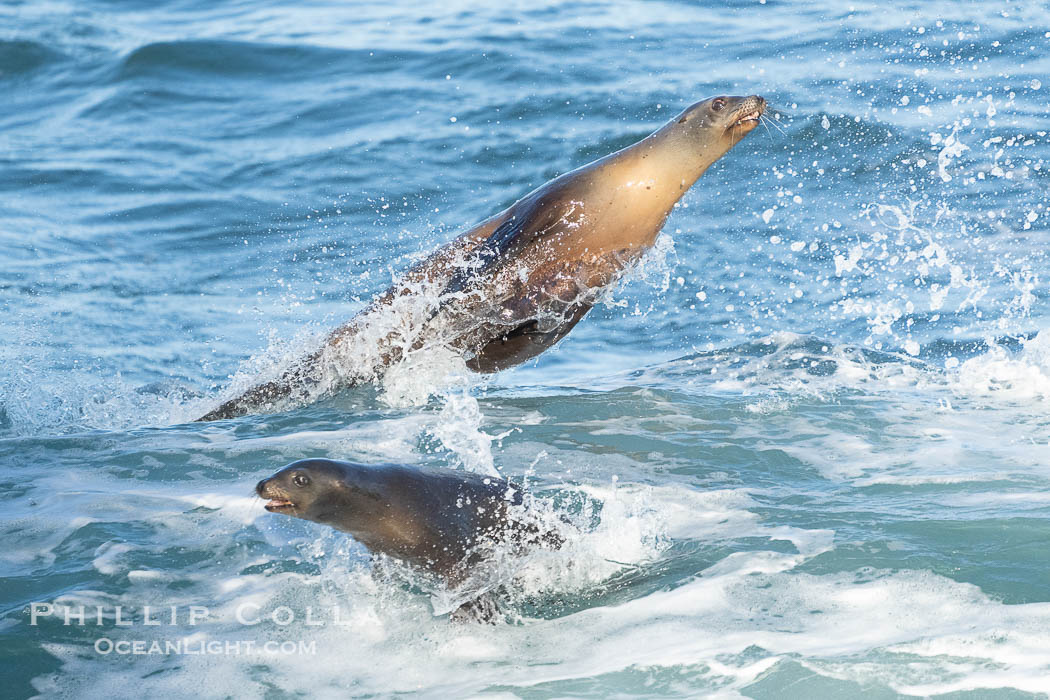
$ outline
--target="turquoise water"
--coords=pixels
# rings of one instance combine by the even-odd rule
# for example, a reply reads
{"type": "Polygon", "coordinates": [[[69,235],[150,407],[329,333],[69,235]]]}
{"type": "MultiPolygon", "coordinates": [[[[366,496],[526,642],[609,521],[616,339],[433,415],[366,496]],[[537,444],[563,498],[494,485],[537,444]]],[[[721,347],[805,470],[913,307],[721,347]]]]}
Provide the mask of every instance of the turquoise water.
{"type": "Polygon", "coordinates": [[[1047,286],[1050,30],[1040,3],[731,3],[713,8],[670,2],[484,4],[112,2],[8,2],[0,6],[0,471],[3,486],[0,672],[6,696],[317,697],[359,696],[877,698],[1028,698],[1050,694],[1050,307],[1047,286]],[[715,94],[764,94],[782,126],[758,129],[706,173],[673,214],[655,251],[551,353],[491,379],[467,375],[446,358],[423,357],[384,380],[287,413],[206,424],[188,422],[351,316],[413,261],[551,177],[640,139],[691,102],[715,94]],[[361,546],[322,527],[265,513],[251,487],[290,460],[315,456],[492,471],[529,482],[535,496],[579,528],[563,550],[507,563],[509,625],[450,626],[447,594],[395,565],[374,566],[361,546]],[[123,653],[116,644],[177,642],[182,653],[123,653]],[[242,643],[292,642],[273,653],[250,653],[242,643]]]}

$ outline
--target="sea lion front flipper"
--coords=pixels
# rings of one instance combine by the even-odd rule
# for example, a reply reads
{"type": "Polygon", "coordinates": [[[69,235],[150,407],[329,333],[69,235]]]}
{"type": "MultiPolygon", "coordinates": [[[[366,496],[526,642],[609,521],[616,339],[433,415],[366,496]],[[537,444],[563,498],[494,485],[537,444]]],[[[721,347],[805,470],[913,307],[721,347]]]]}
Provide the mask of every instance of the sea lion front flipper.
{"type": "Polygon", "coordinates": [[[593,307],[588,302],[568,306],[563,312],[563,321],[552,328],[544,328],[538,319],[525,317],[525,322],[497,335],[479,349],[467,361],[468,368],[478,373],[493,373],[521,363],[538,355],[564,337],[586,314],[593,307]]]}
{"type": "Polygon", "coordinates": [[[532,198],[521,202],[513,208],[509,216],[493,230],[491,234],[475,247],[473,252],[476,262],[459,267],[450,279],[443,292],[442,297],[463,291],[474,281],[489,275],[496,265],[507,260],[549,230],[551,224],[561,218],[562,207],[554,205],[543,199],[532,198]]]}
{"type": "Polygon", "coordinates": [[[472,600],[468,601],[450,613],[449,620],[456,623],[481,623],[495,625],[499,620],[502,614],[499,604],[493,592],[488,592],[472,600]]]}
{"type": "Polygon", "coordinates": [[[519,237],[527,225],[528,216],[512,216],[496,228],[491,235],[479,244],[475,250],[477,263],[458,267],[442,293],[443,297],[461,292],[475,280],[486,274],[500,259],[511,253],[512,249],[519,248],[521,243],[519,237]]]}

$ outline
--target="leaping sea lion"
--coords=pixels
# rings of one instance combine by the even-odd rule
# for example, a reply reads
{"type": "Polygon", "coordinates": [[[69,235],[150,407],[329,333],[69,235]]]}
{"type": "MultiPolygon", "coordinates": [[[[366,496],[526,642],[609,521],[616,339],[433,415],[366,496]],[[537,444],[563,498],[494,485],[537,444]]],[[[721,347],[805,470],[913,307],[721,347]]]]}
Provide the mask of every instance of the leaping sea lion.
{"type": "MultiPolygon", "coordinates": [[[[392,556],[434,575],[452,587],[463,582],[476,564],[486,557],[486,547],[506,545],[517,548],[533,546],[559,547],[563,541],[555,532],[540,532],[536,525],[521,518],[522,490],[510,481],[459,471],[388,464],[368,465],[324,459],[308,459],[294,462],[256,485],[256,494],[267,500],[266,510],[321,523],[348,533],[374,553],[392,556]]],[[[468,601],[458,616],[491,617],[493,612],[490,601],[468,601]]]]}
{"type": "Polygon", "coordinates": [[[198,419],[207,421],[272,410],[315,399],[335,389],[377,379],[405,354],[440,345],[461,354],[474,372],[496,372],[535,357],[567,334],[593,306],[599,294],[650,248],[675,204],[704,172],[757,125],[767,105],[762,96],[716,97],[693,104],[644,140],[549,181],[499,213],[460,235],[415,267],[346,324],[333,331],[318,350],[296,362],[275,380],[258,384],[198,419]]]}

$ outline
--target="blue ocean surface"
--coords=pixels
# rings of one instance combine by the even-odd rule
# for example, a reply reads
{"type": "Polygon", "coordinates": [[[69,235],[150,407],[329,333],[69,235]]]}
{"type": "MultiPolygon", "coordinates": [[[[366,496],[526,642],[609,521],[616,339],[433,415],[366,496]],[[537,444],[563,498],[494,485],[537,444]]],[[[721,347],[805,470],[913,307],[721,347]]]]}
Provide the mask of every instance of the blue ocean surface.
{"type": "Polygon", "coordinates": [[[1050,693],[1050,17],[1044,2],[722,2],[535,0],[531,2],[5,0],[0,6],[0,673],[4,697],[391,697],[1047,698],[1050,693]],[[415,357],[382,380],[279,413],[200,424],[193,419],[313,347],[425,254],[553,177],[641,139],[693,102],[717,94],[766,96],[771,117],[711,168],[676,207],[653,251],[551,352],[498,376],[471,375],[445,357],[415,357]],[[265,512],[253,485],[288,462],[312,456],[497,473],[527,483],[531,494],[577,528],[562,549],[506,561],[503,624],[450,624],[448,592],[326,527],[265,512]]]}

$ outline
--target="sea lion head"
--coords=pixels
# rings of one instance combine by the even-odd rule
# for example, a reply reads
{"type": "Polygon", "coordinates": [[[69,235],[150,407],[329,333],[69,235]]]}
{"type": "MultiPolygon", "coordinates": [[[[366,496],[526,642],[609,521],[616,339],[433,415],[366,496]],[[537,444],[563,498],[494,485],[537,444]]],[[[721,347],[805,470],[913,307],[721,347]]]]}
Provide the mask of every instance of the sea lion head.
{"type": "Polygon", "coordinates": [[[672,124],[675,131],[685,137],[687,143],[704,154],[706,160],[712,162],[723,155],[746,135],[757,126],[766,108],[766,99],[757,95],[744,96],[716,96],[698,102],[685,109],[672,124]]]}
{"type": "Polygon", "coordinates": [[[325,524],[346,531],[354,531],[354,521],[364,523],[373,516],[378,498],[371,469],[364,466],[324,459],[308,459],[294,462],[256,485],[255,491],[261,498],[268,499],[265,509],[270,512],[283,514],[325,524]]]}
{"type": "Polygon", "coordinates": [[[465,558],[486,538],[498,539],[522,527],[507,520],[505,507],[522,503],[521,491],[506,481],[446,470],[432,470],[396,464],[367,465],[326,459],[308,459],[292,463],[256,485],[256,495],[268,500],[265,510],[319,523],[350,534],[373,553],[390,555],[406,560],[447,578],[454,577],[465,558]]]}

